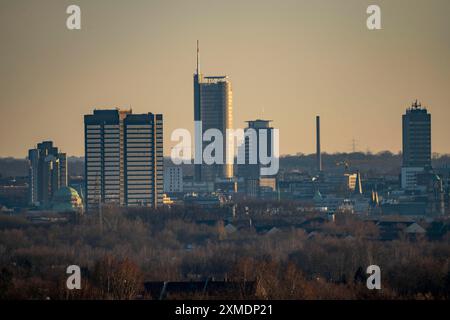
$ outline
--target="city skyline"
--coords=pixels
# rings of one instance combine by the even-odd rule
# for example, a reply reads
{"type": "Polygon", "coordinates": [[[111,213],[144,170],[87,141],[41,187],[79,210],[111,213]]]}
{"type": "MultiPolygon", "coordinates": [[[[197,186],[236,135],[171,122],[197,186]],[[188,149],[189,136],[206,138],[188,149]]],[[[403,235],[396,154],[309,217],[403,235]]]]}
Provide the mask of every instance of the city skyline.
{"type": "Polygon", "coordinates": [[[12,302],[12,310],[32,309],[38,302],[69,301],[79,310],[79,301],[107,301],[113,312],[131,315],[137,302],[154,318],[200,317],[265,318],[296,317],[310,301],[333,302],[331,308],[313,306],[317,315],[324,309],[338,309],[353,314],[352,301],[386,301],[392,306],[398,301],[450,301],[450,129],[450,0],[95,0],[0,0],[0,304],[12,302]],[[33,301],[33,307],[17,308],[19,301],[33,301]],[[128,309],[111,305],[123,302],[132,306],[128,309]]]}
{"type": "Polygon", "coordinates": [[[202,68],[206,74],[228,74],[233,83],[234,109],[234,128],[244,128],[247,120],[258,118],[274,119],[274,126],[280,129],[280,154],[311,153],[315,151],[314,116],[321,115],[322,152],[350,151],[353,137],[358,141],[357,151],[400,151],[402,142],[400,117],[416,98],[433,114],[432,134],[432,152],[450,153],[447,140],[450,94],[447,90],[450,74],[448,35],[450,28],[445,14],[450,4],[444,1],[434,1],[430,3],[399,1],[394,4],[382,3],[383,30],[371,32],[365,28],[365,1],[338,3],[329,0],[312,3],[286,1],[271,12],[271,1],[258,1],[257,11],[252,0],[244,4],[232,1],[230,5],[200,1],[188,5],[179,1],[177,8],[157,2],[136,1],[128,5],[78,1],[83,13],[83,30],[71,32],[64,28],[65,3],[44,1],[38,5],[20,2],[2,3],[0,40],[6,43],[0,81],[4,92],[0,98],[3,116],[0,121],[0,134],[7,137],[11,122],[15,124],[14,139],[1,138],[0,157],[25,158],[28,147],[44,140],[52,140],[71,156],[83,156],[83,115],[95,108],[131,107],[135,113],[156,112],[165,115],[165,157],[176,143],[170,141],[170,133],[177,128],[186,128],[193,132],[192,109],[192,76],[195,71],[195,41],[200,38],[202,46],[202,68]],[[215,11],[216,22],[206,18],[209,11],[215,11]],[[152,19],[167,28],[153,29],[152,19]],[[62,129],[71,133],[61,135],[62,129]],[[131,23],[126,26],[120,19],[131,23]],[[270,14],[278,18],[271,21],[270,14]]]}

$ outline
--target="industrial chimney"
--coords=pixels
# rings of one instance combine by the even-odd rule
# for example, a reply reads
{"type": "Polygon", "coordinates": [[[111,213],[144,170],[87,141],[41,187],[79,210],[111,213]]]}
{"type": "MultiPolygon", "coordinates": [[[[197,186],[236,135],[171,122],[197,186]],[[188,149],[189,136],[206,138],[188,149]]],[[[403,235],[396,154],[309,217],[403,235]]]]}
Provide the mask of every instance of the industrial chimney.
{"type": "Polygon", "coordinates": [[[317,170],[319,173],[322,172],[322,164],[321,151],[320,132],[320,116],[316,116],[316,160],[317,170]]]}

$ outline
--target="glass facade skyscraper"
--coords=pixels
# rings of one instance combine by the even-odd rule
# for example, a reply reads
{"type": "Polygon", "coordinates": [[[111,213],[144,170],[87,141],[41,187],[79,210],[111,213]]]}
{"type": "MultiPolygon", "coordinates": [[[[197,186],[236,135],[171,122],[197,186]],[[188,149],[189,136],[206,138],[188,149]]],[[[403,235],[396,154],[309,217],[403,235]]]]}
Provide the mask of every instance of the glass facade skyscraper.
{"type": "MultiPolygon", "coordinates": [[[[202,133],[209,129],[217,129],[222,133],[223,139],[223,164],[215,164],[209,165],[204,163],[195,165],[195,181],[201,181],[212,182],[217,178],[231,179],[233,176],[233,164],[226,164],[226,158],[228,153],[233,151],[227,149],[228,144],[226,130],[231,129],[233,125],[232,88],[231,83],[227,76],[217,76],[205,77],[200,73],[199,62],[199,51],[197,48],[197,69],[194,75],[194,121],[201,121],[201,125],[202,133]]],[[[195,145],[195,148],[201,148],[202,154],[209,142],[203,142],[203,138],[201,146],[195,145]]]]}

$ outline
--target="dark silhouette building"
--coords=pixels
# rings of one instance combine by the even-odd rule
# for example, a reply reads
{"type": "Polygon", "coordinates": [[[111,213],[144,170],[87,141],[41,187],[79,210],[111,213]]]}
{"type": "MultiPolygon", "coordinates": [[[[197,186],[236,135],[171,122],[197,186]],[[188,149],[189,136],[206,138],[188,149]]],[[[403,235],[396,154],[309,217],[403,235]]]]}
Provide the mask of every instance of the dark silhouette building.
{"type": "Polygon", "coordinates": [[[427,109],[422,107],[416,100],[402,117],[403,137],[403,152],[402,175],[402,189],[414,189],[417,184],[417,174],[423,172],[425,168],[431,168],[431,116],[427,111],[427,109]]]}
{"type": "Polygon", "coordinates": [[[67,186],[67,158],[65,153],[60,153],[57,147],[54,147],[52,141],[43,141],[45,142],[39,143],[35,149],[30,149],[28,153],[29,169],[29,204],[45,208],[49,206],[55,193],[61,188],[67,186]]]}
{"type": "Polygon", "coordinates": [[[244,142],[245,154],[245,164],[239,165],[239,176],[243,177],[245,181],[246,194],[253,197],[260,196],[262,187],[270,191],[275,191],[276,187],[276,179],[272,176],[264,176],[260,173],[263,166],[260,155],[260,150],[265,143],[265,148],[262,152],[269,157],[273,157],[273,129],[270,125],[271,120],[264,120],[258,119],[251,121],[247,121],[248,126],[245,130],[245,138],[244,142]],[[261,134],[263,130],[267,139],[266,141],[261,139],[261,134]]]}
{"type": "Polygon", "coordinates": [[[427,111],[427,109],[422,107],[416,100],[411,107],[406,110],[406,114],[402,115],[403,125],[403,167],[427,167],[431,166],[431,116],[427,111]]]}

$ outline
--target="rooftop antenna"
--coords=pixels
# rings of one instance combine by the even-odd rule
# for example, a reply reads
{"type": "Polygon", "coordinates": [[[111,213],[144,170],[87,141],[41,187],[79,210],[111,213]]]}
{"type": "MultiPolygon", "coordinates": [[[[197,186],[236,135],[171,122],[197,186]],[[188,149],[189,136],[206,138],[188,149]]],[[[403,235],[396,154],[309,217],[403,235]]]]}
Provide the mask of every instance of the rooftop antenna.
{"type": "Polygon", "coordinates": [[[413,104],[412,105],[413,109],[417,109],[421,108],[421,104],[418,100],[417,98],[414,103],[413,101],[413,104]]]}
{"type": "Polygon", "coordinates": [[[197,67],[196,71],[197,75],[200,73],[200,69],[199,56],[200,51],[199,46],[199,40],[197,40],[197,67]]]}

